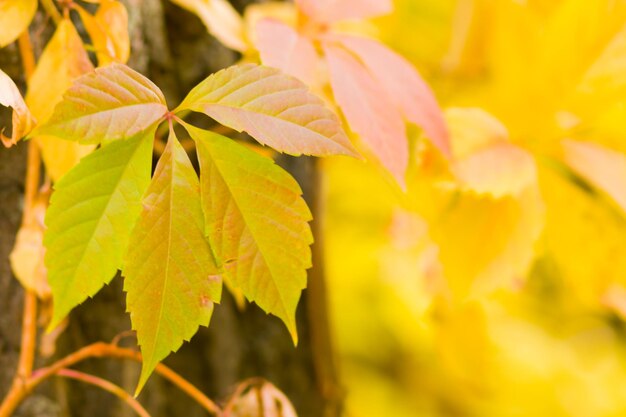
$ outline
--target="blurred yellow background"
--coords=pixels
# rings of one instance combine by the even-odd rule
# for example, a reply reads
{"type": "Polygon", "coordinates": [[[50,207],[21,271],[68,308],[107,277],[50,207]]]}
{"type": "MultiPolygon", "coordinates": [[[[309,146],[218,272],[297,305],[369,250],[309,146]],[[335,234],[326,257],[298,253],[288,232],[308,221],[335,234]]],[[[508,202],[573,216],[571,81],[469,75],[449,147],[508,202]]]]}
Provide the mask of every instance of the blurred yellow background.
{"type": "Polygon", "coordinates": [[[373,166],[346,158],[324,160],[327,198],[324,225],[331,311],[343,378],[347,389],[347,417],[561,416],[588,417],[626,416],[626,199],[626,0],[397,0],[395,13],[375,21],[379,38],[412,61],[434,89],[452,133],[453,154],[465,164],[450,165],[414,131],[408,193],[402,193],[373,166]],[[511,159],[499,167],[489,152],[504,145],[511,159]],[[470,166],[472,178],[462,176],[470,166]]]}

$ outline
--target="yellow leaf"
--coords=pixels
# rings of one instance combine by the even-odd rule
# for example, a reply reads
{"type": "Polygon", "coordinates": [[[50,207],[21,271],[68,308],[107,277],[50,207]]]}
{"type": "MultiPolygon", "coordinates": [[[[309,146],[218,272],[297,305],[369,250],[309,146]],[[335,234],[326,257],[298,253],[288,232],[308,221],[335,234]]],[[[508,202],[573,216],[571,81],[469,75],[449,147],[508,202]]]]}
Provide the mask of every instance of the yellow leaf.
{"type": "Polygon", "coordinates": [[[509,135],[507,128],[497,119],[487,112],[479,108],[457,108],[453,107],[445,110],[444,115],[450,133],[453,156],[460,159],[465,157],[478,150],[494,144],[508,141],[509,135]]]}
{"type": "Polygon", "coordinates": [[[173,2],[197,15],[205,25],[210,33],[224,45],[236,51],[245,52],[248,48],[245,40],[243,22],[242,18],[227,0],[172,0],[173,2]]]}
{"type": "Polygon", "coordinates": [[[4,129],[0,130],[0,139],[5,146],[9,147],[17,143],[17,141],[29,133],[33,128],[35,121],[25,103],[17,87],[10,77],[0,70],[0,105],[13,108],[12,121],[12,132],[11,137],[7,137],[3,134],[4,129]]]}
{"type": "Polygon", "coordinates": [[[37,0],[2,0],[0,3],[0,48],[3,47],[17,39],[22,32],[27,29],[37,9],[37,0]]]}
{"type": "Polygon", "coordinates": [[[114,0],[102,0],[95,15],[93,16],[81,7],[76,7],[79,13],[87,31],[95,48],[99,66],[103,66],[112,62],[127,63],[130,53],[130,42],[128,28],[128,14],[126,8],[121,2],[114,0]]]}
{"type": "Polygon", "coordinates": [[[10,256],[11,267],[15,276],[24,287],[36,293],[40,299],[47,299],[51,297],[51,292],[47,279],[47,272],[44,263],[45,247],[43,246],[44,218],[48,200],[49,192],[40,194],[29,215],[25,220],[17,235],[15,244],[10,256]]]}
{"type": "MultiPolygon", "coordinates": [[[[63,93],[70,87],[75,78],[94,69],[83,46],[82,42],[71,21],[63,20],[58,26],[55,33],[42,54],[35,71],[30,80],[26,97],[26,101],[34,117],[41,123],[45,123],[53,112],[55,106],[62,98],[63,93]]],[[[52,179],[56,181],[79,161],[81,157],[93,150],[94,146],[90,145],[86,146],[48,136],[39,136],[34,139],[40,147],[46,168],[52,179]]]]}

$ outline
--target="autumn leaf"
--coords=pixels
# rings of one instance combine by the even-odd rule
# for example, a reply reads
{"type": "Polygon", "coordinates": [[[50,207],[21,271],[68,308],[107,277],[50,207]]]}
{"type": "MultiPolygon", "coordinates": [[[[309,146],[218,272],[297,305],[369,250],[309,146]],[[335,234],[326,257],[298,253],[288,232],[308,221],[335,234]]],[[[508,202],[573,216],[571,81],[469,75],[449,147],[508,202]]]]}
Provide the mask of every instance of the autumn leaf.
{"type": "Polygon", "coordinates": [[[16,40],[22,32],[27,29],[37,9],[38,0],[4,0],[0,2],[0,28],[3,28],[0,32],[0,48],[1,48],[16,40]]]}
{"type": "Polygon", "coordinates": [[[200,199],[200,185],[189,158],[171,130],[167,146],[157,165],[154,175],[143,200],[143,210],[131,236],[122,271],[125,278],[124,288],[127,293],[127,308],[131,316],[132,327],[136,330],[143,357],[143,366],[136,393],[141,390],[156,365],[172,351],[176,351],[184,340],[189,340],[196,332],[199,325],[208,326],[213,309],[213,303],[220,300],[222,282],[209,245],[204,236],[204,223],[200,199]]]}
{"type": "Polygon", "coordinates": [[[366,69],[359,63],[357,59],[344,49],[330,44],[324,44],[324,50],[328,63],[330,74],[330,79],[334,97],[346,118],[352,130],[357,133],[376,159],[392,174],[401,187],[405,187],[404,175],[408,166],[408,140],[405,130],[405,124],[393,101],[366,69]]]}
{"type": "Polygon", "coordinates": [[[122,64],[112,64],[80,77],[63,96],[63,100],[58,104],[48,122],[37,129],[33,134],[48,135],[88,144],[95,144],[130,137],[148,128],[164,116],[167,110],[164,96],[157,86],[141,74],[122,64]]]}
{"type": "Polygon", "coordinates": [[[284,393],[268,381],[255,379],[242,382],[236,389],[236,394],[229,401],[225,408],[224,413],[225,417],[297,417],[294,407],[284,393]]]}
{"type": "Polygon", "coordinates": [[[47,273],[44,262],[45,249],[43,243],[44,229],[45,231],[44,221],[50,190],[48,190],[38,195],[30,211],[27,213],[22,225],[18,231],[13,249],[9,257],[12,270],[15,276],[25,288],[36,293],[39,298],[43,300],[49,299],[51,295],[51,291],[47,277],[47,273]]]}
{"type": "Polygon", "coordinates": [[[255,46],[259,51],[262,63],[268,66],[278,68],[284,72],[299,79],[309,86],[315,86],[318,82],[317,66],[319,61],[313,42],[309,39],[301,35],[291,27],[279,21],[271,19],[262,19],[255,24],[255,46]]]}
{"type": "Polygon", "coordinates": [[[391,0],[296,0],[295,2],[300,9],[310,18],[315,21],[321,23],[332,23],[340,20],[351,19],[361,19],[374,17],[386,14],[392,11],[393,5],[391,0]]]}
{"type": "Polygon", "coordinates": [[[86,10],[79,6],[75,6],[81,17],[81,19],[95,49],[99,67],[115,62],[122,63],[127,63],[130,53],[130,42],[128,28],[128,14],[126,8],[121,2],[114,0],[102,0],[95,15],[89,14],[86,10]]]}
{"type": "Polygon", "coordinates": [[[622,153],[611,150],[590,142],[582,142],[570,140],[563,140],[564,161],[577,173],[596,187],[609,195],[619,206],[626,214],[626,156],[622,153]]]}
{"type": "Polygon", "coordinates": [[[190,11],[198,16],[207,28],[209,32],[223,44],[232,49],[241,52],[247,51],[247,44],[244,35],[242,18],[227,0],[171,0],[176,4],[190,11]]]}
{"type": "Polygon", "coordinates": [[[421,77],[415,68],[404,58],[377,41],[355,36],[341,35],[332,35],[327,38],[339,43],[358,58],[376,81],[394,102],[398,109],[403,115],[406,121],[416,124],[423,129],[425,134],[444,155],[449,156],[450,152],[449,138],[442,112],[431,89],[421,77]]]}
{"type": "Polygon", "coordinates": [[[17,141],[28,134],[34,126],[35,121],[24,101],[16,85],[7,74],[0,70],[0,105],[13,108],[12,119],[12,132],[10,137],[3,135],[4,129],[0,130],[0,139],[5,146],[9,147],[17,143],[17,141]]]}
{"type": "MultiPolygon", "coordinates": [[[[26,102],[33,115],[41,125],[47,121],[53,112],[55,106],[62,98],[63,93],[68,89],[76,78],[85,73],[91,71],[93,67],[83,46],[82,41],[70,20],[62,20],[58,26],[52,38],[46,46],[29,81],[26,102]]],[[[42,155],[47,171],[55,182],[70,169],[85,155],[93,150],[93,146],[83,146],[33,131],[31,134],[41,149],[42,155]]]]}
{"type": "Polygon", "coordinates": [[[261,143],[270,146],[279,151],[297,156],[303,154],[320,156],[337,155],[357,155],[355,151],[342,129],[339,119],[333,112],[326,108],[322,100],[309,92],[307,86],[300,81],[273,68],[251,64],[246,64],[227,68],[210,76],[193,89],[175,111],[191,110],[205,113],[222,124],[238,131],[245,131],[261,143]]]}
{"type": "Polygon", "coordinates": [[[114,277],[116,270],[122,266],[122,259],[127,247],[130,234],[141,210],[141,198],[148,186],[150,180],[152,148],[155,127],[133,138],[113,142],[87,156],[56,184],[46,218],[47,230],[44,241],[47,251],[45,261],[54,298],[54,313],[49,328],[55,327],[74,307],[95,294],[114,277]]]}
{"type": "Polygon", "coordinates": [[[297,338],[295,313],[301,291],[306,287],[306,269],[311,267],[311,251],[309,245],[314,242],[308,222],[313,217],[301,196],[302,192],[296,181],[285,171],[272,161],[220,135],[185,125],[192,138],[196,141],[201,170],[201,193],[207,233],[217,259],[223,266],[226,280],[231,286],[241,289],[246,298],[257,303],[262,309],[277,316],[285,322],[295,342],[297,338]]]}

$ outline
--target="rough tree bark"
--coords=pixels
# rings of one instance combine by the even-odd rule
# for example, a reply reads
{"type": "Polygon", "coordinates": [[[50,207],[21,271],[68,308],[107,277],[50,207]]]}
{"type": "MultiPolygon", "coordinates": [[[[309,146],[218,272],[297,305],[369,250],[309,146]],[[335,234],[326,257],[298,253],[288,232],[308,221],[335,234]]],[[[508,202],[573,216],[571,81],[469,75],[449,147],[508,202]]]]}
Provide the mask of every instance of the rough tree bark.
{"type": "MultiPolygon", "coordinates": [[[[300,340],[299,347],[294,347],[285,328],[279,320],[264,313],[253,304],[240,311],[228,294],[216,309],[209,329],[204,328],[176,354],[167,359],[166,363],[214,399],[224,399],[239,381],[252,376],[264,376],[285,392],[295,405],[300,417],[335,417],[340,415],[342,394],[334,367],[326,310],[320,230],[315,222],[314,268],[309,272],[309,287],[305,292],[297,313],[300,340]]],[[[164,90],[170,106],[175,105],[198,82],[212,72],[234,63],[238,57],[211,37],[196,17],[166,1],[156,0],[125,0],[129,10],[132,50],[130,65],[149,77],[164,90]]],[[[24,182],[26,146],[22,143],[10,150],[0,149],[0,398],[8,391],[17,361],[23,290],[11,274],[8,259],[21,218],[21,204],[24,182]]],[[[57,357],[94,341],[109,341],[117,334],[131,327],[126,313],[121,279],[119,275],[93,299],[78,307],[71,315],[70,325],[57,344],[57,357]]],[[[43,384],[17,411],[17,416],[130,416],[133,412],[106,393],[91,387],[58,378],[43,384]]],[[[206,412],[155,374],[139,399],[154,416],[205,416],[206,412]]],[[[140,371],[137,364],[108,359],[94,359],[79,365],[79,369],[111,380],[132,392],[140,371]]],[[[315,213],[319,211],[318,173],[314,159],[281,157],[279,162],[294,174],[305,191],[305,196],[315,213]]],[[[24,86],[17,47],[11,46],[0,50],[0,67],[24,86]]],[[[239,0],[232,3],[241,11],[249,0],[239,0]]],[[[35,26],[51,25],[39,16],[35,26]]],[[[5,126],[9,114],[3,111],[0,117],[5,126]]]]}

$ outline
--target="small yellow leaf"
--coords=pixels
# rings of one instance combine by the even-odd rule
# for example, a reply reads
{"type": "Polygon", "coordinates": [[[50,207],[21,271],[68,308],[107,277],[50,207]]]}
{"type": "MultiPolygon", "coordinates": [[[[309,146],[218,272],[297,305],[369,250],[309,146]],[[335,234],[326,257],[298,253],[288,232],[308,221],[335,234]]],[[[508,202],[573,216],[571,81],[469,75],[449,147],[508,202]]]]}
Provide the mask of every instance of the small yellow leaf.
{"type": "MultiPolygon", "coordinates": [[[[62,98],[63,94],[77,77],[93,69],[80,37],[70,20],[62,20],[58,26],[54,35],[42,53],[35,71],[30,80],[26,97],[26,102],[34,117],[41,123],[45,123],[53,112],[55,106],[62,98]]],[[[77,163],[81,157],[93,150],[94,146],[85,146],[75,143],[44,135],[35,138],[42,151],[42,156],[47,170],[53,180],[57,180],[77,163]]]]}
{"type": "Polygon", "coordinates": [[[45,247],[43,246],[44,218],[49,194],[49,190],[39,196],[29,215],[18,232],[15,244],[10,256],[11,267],[15,276],[24,287],[36,293],[40,299],[46,299],[50,298],[51,294],[47,279],[47,273],[44,263],[45,247]]]}
{"type": "Polygon", "coordinates": [[[37,9],[37,0],[2,0],[0,4],[0,49],[17,39],[22,32],[27,29],[37,9]]]}
{"type": "Polygon", "coordinates": [[[25,103],[17,87],[10,77],[0,69],[0,105],[13,108],[12,121],[13,130],[10,137],[5,136],[2,129],[0,132],[0,139],[7,148],[17,143],[17,141],[29,133],[33,128],[35,121],[25,103]]]}
{"type": "Polygon", "coordinates": [[[507,128],[497,119],[493,116],[480,108],[450,108],[446,110],[444,115],[450,132],[453,156],[460,159],[480,149],[496,143],[499,143],[508,141],[509,135],[507,128]]]}
{"type": "Polygon", "coordinates": [[[128,28],[128,14],[126,8],[121,2],[113,0],[103,0],[95,15],[92,15],[82,8],[76,7],[79,13],[87,31],[95,48],[99,67],[114,62],[123,63],[127,63],[130,53],[130,42],[128,28]]]}
{"type": "Polygon", "coordinates": [[[173,2],[197,15],[205,25],[210,33],[224,45],[236,51],[243,52],[247,51],[247,44],[245,40],[244,33],[243,21],[241,17],[229,2],[225,0],[172,0],[173,2]]]}

